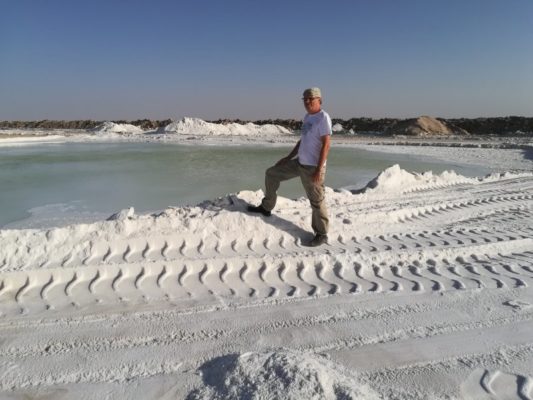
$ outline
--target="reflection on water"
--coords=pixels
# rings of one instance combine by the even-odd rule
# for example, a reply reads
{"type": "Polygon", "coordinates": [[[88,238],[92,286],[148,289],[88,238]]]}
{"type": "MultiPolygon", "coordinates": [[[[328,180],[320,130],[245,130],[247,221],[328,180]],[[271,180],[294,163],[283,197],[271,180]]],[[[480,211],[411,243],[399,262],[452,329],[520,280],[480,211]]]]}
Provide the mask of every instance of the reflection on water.
{"type": "MultiPolygon", "coordinates": [[[[45,226],[58,224],[57,216],[62,215],[70,221],[80,221],[101,218],[123,208],[133,206],[137,212],[157,210],[170,206],[189,205],[242,190],[252,190],[263,189],[264,170],[289,152],[290,147],[233,146],[229,147],[142,143],[90,143],[78,144],[64,144],[0,149],[0,227],[18,220],[8,226],[45,226]],[[33,214],[33,224],[19,222],[33,214]]],[[[405,170],[423,172],[431,169],[436,174],[450,168],[466,176],[481,176],[489,171],[475,167],[447,164],[414,156],[389,154],[346,148],[332,148],[328,162],[326,184],[331,187],[362,187],[384,169],[397,163],[405,170]]],[[[305,195],[298,179],[281,184],[280,195],[292,198],[305,195]]]]}

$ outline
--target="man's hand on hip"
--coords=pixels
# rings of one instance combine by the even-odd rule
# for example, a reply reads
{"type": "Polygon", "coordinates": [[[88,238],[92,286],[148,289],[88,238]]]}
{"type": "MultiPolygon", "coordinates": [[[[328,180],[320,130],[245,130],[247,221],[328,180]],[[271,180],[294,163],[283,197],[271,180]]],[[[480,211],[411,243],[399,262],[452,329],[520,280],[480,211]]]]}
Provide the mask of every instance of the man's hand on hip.
{"type": "Polygon", "coordinates": [[[312,176],[312,182],[317,185],[320,184],[322,172],[321,169],[317,168],[316,167],[315,171],[312,176]]]}

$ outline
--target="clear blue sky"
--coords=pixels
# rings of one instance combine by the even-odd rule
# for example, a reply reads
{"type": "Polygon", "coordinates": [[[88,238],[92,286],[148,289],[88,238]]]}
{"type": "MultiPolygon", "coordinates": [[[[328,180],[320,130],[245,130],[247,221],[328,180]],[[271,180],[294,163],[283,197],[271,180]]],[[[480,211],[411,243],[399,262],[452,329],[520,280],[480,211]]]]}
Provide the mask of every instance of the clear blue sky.
{"type": "Polygon", "coordinates": [[[0,0],[0,120],[178,118],[189,115],[206,119],[229,118],[253,119],[268,118],[301,118],[304,112],[300,99],[302,90],[310,86],[321,86],[325,109],[334,117],[408,117],[427,115],[442,117],[533,116],[533,0],[440,0],[264,1],[164,1],[0,0]]]}

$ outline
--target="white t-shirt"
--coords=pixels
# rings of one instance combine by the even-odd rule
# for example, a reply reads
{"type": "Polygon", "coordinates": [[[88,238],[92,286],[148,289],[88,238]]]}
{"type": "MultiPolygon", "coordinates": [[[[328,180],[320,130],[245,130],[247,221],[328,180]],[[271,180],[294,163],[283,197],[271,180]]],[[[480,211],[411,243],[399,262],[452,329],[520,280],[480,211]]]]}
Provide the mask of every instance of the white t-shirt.
{"type": "Polygon", "coordinates": [[[327,112],[322,110],[314,114],[306,114],[303,120],[301,136],[301,140],[298,152],[298,160],[303,165],[317,166],[319,161],[322,144],[321,137],[327,135],[331,135],[332,129],[331,119],[327,112]]]}

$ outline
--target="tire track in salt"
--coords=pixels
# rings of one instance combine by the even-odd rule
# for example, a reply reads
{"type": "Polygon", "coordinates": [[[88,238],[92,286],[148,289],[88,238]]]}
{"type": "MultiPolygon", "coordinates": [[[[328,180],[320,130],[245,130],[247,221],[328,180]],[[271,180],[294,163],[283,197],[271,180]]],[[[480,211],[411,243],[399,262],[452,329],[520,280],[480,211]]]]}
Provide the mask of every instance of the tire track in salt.
{"type": "MultiPolygon", "coordinates": [[[[518,223],[510,229],[503,231],[491,226],[417,231],[356,237],[345,232],[330,240],[325,249],[307,249],[303,255],[297,239],[286,233],[265,237],[258,235],[248,238],[214,235],[209,236],[163,235],[110,242],[104,241],[91,243],[89,253],[82,257],[74,252],[62,254],[58,263],[63,268],[52,268],[53,260],[45,260],[43,268],[3,274],[0,289],[0,310],[3,315],[16,315],[68,308],[89,308],[98,304],[131,303],[157,301],[179,301],[192,298],[205,299],[228,296],[247,298],[292,297],[356,293],[409,291],[418,292],[488,288],[505,289],[530,286],[533,275],[533,253],[524,250],[533,238],[533,228],[518,223]],[[415,254],[423,250],[423,257],[415,254]]],[[[433,219],[451,219],[450,211],[459,210],[462,219],[465,208],[476,208],[485,212],[501,213],[501,218],[505,217],[504,209],[509,209],[509,204],[527,215],[531,214],[530,205],[533,195],[498,193],[488,191],[480,198],[464,201],[453,201],[435,206],[414,217],[433,219]]],[[[519,220],[519,216],[508,216],[519,220]]]]}
{"type": "Polygon", "coordinates": [[[510,205],[516,203],[524,205],[525,204],[529,205],[533,200],[533,195],[490,195],[486,197],[469,200],[460,200],[441,203],[433,205],[423,206],[399,212],[399,221],[404,223],[423,218],[439,219],[444,218],[450,220],[454,214],[459,214],[459,219],[465,214],[466,210],[473,210],[468,213],[471,214],[475,210],[483,210],[488,209],[494,211],[507,210],[513,206],[510,205]]]}
{"type": "MultiPolygon", "coordinates": [[[[462,239],[462,246],[451,249],[434,249],[427,259],[399,260],[391,249],[387,252],[369,251],[376,254],[366,260],[365,253],[297,256],[288,256],[279,261],[251,257],[227,259],[222,258],[176,262],[150,262],[89,266],[79,269],[44,269],[4,274],[0,294],[0,309],[4,314],[15,315],[67,308],[86,308],[101,303],[105,304],[176,300],[191,298],[207,299],[216,297],[233,296],[245,298],[294,297],[371,292],[388,292],[407,291],[420,292],[487,288],[502,289],[528,287],[533,279],[533,265],[530,251],[522,251],[533,244],[531,239],[512,239],[513,235],[503,238],[495,234],[494,238],[504,241],[507,249],[512,245],[518,250],[504,255],[488,244],[464,246],[462,239]],[[486,254],[489,249],[494,254],[486,254]]],[[[493,240],[489,235],[482,237],[493,240]]]]}
{"type": "MultiPolygon", "coordinates": [[[[101,264],[122,264],[142,262],[169,261],[186,258],[195,259],[203,258],[208,259],[217,255],[228,256],[232,254],[241,255],[289,254],[300,249],[298,242],[285,232],[276,237],[255,237],[245,240],[239,237],[220,237],[216,235],[204,237],[192,235],[157,235],[140,238],[117,240],[110,243],[106,240],[90,242],[88,249],[83,248],[66,253],[60,252],[56,259],[54,254],[40,266],[44,268],[87,266],[95,266],[101,264]]],[[[409,210],[399,210],[400,222],[407,222],[413,219],[427,219],[432,222],[443,221],[447,223],[456,220],[463,221],[466,209],[477,210],[470,219],[471,223],[488,214],[497,215],[494,220],[484,220],[496,224],[502,220],[516,222],[516,231],[511,232],[519,237],[533,237],[533,229],[525,227],[520,223],[523,218],[533,217],[533,195],[525,194],[516,194],[496,195],[487,193],[485,197],[466,201],[459,200],[441,204],[431,205],[409,210]],[[456,217],[447,214],[456,211],[460,214],[456,217]]],[[[469,234],[468,229],[431,232],[414,232],[405,234],[369,236],[362,238],[342,234],[330,240],[334,247],[363,252],[392,251],[397,249],[419,247],[429,243],[430,246],[448,245],[453,246],[476,239],[479,232],[469,234]]],[[[493,233],[487,232],[483,240],[502,241],[493,233]]]]}

